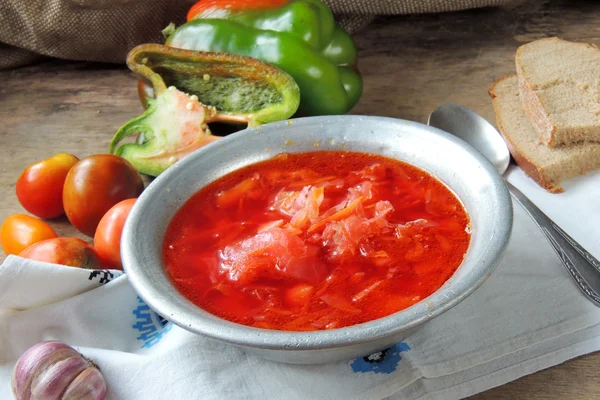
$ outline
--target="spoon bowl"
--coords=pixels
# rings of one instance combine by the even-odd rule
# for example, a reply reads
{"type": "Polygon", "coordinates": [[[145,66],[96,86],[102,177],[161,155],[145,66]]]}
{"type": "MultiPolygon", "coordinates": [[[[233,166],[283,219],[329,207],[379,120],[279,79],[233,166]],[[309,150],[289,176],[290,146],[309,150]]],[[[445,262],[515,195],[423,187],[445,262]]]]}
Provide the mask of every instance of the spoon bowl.
{"type": "Polygon", "coordinates": [[[428,125],[441,129],[458,137],[468,143],[477,150],[491,162],[498,172],[502,175],[506,172],[510,161],[510,153],[508,147],[495,127],[477,113],[463,106],[456,104],[442,104],[429,114],[428,125]]]}
{"type": "MultiPolygon", "coordinates": [[[[519,190],[507,181],[504,181],[511,195],[528,213],[543,232],[577,286],[587,298],[600,308],[600,262],[557,225],[519,190]]],[[[445,131],[461,139],[478,151],[491,162],[501,176],[506,172],[510,159],[510,153],[506,144],[496,128],[477,113],[463,106],[456,104],[444,104],[435,109],[430,115],[428,121],[429,125],[445,131]]]]}

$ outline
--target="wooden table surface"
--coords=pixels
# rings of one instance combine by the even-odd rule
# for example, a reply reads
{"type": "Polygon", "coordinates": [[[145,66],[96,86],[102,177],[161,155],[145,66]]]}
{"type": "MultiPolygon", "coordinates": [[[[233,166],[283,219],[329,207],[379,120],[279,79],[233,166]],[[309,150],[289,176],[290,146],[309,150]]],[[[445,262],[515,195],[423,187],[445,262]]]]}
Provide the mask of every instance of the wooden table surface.
{"type": "MultiPolygon", "coordinates": [[[[443,102],[457,102],[474,109],[490,120],[495,120],[487,89],[495,79],[514,72],[514,52],[519,45],[538,38],[556,35],[565,39],[600,44],[600,2],[563,0],[549,1],[529,1],[525,4],[502,9],[485,9],[445,14],[380,18],[356,36],[360,59],[360,68],[364,76],[364,95],[352,113],[396,117],[424,122],[432,109],[443,102]]],[[[118,127],[142,111],[136,92],[136,79],[124,66],[117,66],[53,61],[38,65],[0,73],[0,199],[0,221],[11,214],[22,211],[14,192],[14,184],[19,174],[29,163],[63,151],[83,156],[107,151],[109,140],[118,127]]],[[[591,354],[528,376],[473,397],[477,400],[510,399],[600,399],[600,354],[591,354]]],[[[76,234],[64,219],[51,223],[60,235],[76,234]]]]}

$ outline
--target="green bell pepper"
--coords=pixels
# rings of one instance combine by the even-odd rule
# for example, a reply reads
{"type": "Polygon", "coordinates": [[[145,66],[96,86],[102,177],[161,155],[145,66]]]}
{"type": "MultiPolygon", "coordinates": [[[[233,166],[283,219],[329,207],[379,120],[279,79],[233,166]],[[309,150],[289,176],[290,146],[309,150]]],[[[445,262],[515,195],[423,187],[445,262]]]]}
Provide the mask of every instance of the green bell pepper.
{"type": "Polygon", "coordinates": [[[306,0],[272,1],[272,6],[253,9],[251,1],[240,7],[241,2],[234,0],[207,1],[205,7],[202,1],[192,8],[187,16],[191,20],[168,34],[166,45],[179,48],[230,53],[253,57],[275,66],[291,75],[299,86],[301,97],[297,115],[322,115],[346,113],[356,104],[362,92],[362,78],[356,67],[356,48],[350,36],[335,24],[331,10],[319,0],[306,0]]]}
{"type": "Polygon", "coordinates": [[[170,166],[188,154],[218,138],[212,135],[208,124],[214,122],[245,124],[251,127],[291,117],[298,108],[300,97],[299,87],[288,74],[270,65],[252,58],[231,54],[193,51],[174,48],[157,44],[146,44],[135,47],[128,55],[127,62],[130,69],[152,85],[152,97],[147,99],[147,108],[143,114],[122,126],[116,133],[111,141],[109,151],[126,159],[140,172],[152,176],[157,176],[170,166]],[[131,134],[138,134],[136,143],[120,144],[131,134]]]}

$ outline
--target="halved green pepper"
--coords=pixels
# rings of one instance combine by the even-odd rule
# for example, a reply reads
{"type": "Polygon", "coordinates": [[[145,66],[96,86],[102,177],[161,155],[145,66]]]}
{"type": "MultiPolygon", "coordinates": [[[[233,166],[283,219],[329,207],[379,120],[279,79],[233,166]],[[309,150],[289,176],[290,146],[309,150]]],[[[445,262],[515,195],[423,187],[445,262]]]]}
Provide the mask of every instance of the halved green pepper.
{"type": "Polygon", "coordinates": [[[362,92],[362,79],[356,68],[356,48],[350,36],[335,24],[331,10],[319,0],[270,1],[272,6],[253,9],[251,1],[246,3],[235,0],[219,0],[198,3],[188,14],[190,21],[176,29],[168,36],[166,44],[177,48],[234,53],[259,59],[273,65],[290,74],[300,87],[301,97],[298,115],[342,114],[350,110],[357,102],[362,92]]]}
{"type": "Polygon", "coordinates": [[[129,68],[151,84],[155,98],[148,100],[148,106],[144,114],[128,122],[117,131],[110,144],[110,152],[123,157],[132,163],[140,172],[156,177],[174,163],[193,151],[218,138],[212,135],[207,124],[213,122],[247,123],[251,127],[265,123],[290,118],[298,108],[300,97],[298,86],[290,76],[274,67],[252,58],[229,54],[192,51],[172,48],[156,44],[145,44],[135,48],[128,54],[127,63],[129,68]],[[118,145],[130,134],[139,134],[136,143],[118,145]]]}

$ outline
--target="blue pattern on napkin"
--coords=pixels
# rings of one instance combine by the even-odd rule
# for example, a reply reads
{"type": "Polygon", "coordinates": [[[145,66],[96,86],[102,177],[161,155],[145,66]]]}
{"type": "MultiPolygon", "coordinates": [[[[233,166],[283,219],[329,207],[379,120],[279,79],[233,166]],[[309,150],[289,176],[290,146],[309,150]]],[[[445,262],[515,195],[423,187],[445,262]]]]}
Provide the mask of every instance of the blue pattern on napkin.
{"type": "Polygon", "coordinates": [[[410,347],[404,342],[400,342],[389,348],[372,354],[365,357],[358,358],[351,362],[351,369],[356,373],[362,373],[369,372],[390,374],[396,370],[399,362],[402,358],[400,353],[409,351],[410,347]]]}
{"type": "Polygon", "coordinates": [[[142,348],[149,348],[157,344],[172,327],[173,324],[149,308],[149,306],[137,295],[138,303],[138,307],[131,312],[136,316],[136,323],[131,326],[141,334],[136,338],[144,343],[140,347],[142,348]]]}

